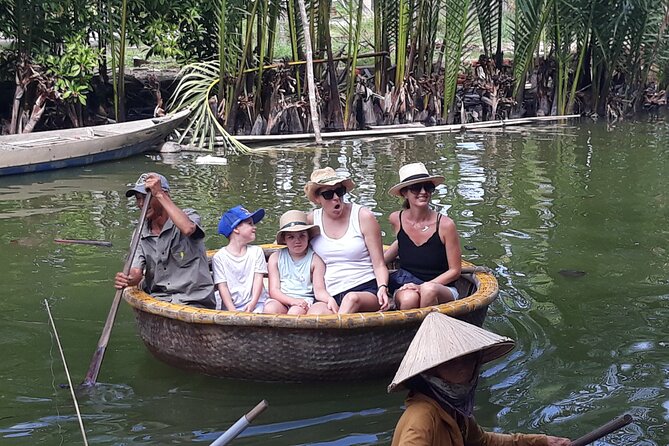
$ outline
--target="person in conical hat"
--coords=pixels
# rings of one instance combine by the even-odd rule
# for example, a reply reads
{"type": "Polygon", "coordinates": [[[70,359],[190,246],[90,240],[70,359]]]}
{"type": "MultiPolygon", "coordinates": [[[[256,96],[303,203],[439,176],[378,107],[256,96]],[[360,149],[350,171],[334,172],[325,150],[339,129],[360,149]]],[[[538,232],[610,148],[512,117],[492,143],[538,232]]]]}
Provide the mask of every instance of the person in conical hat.
{"type": "Polygon", "coordinates": [[[347,313],[386,310],[389,304],[388,289],[388,269],[384,261],[381,229],[373,213],[367,208],[344,200],[344,196],[356,186],[351,179],[342,175],[329,166],[313,171],[304,189],[308,199],[319,207],[308,215],[308,223],[317,225],[320,229],[320,235],[315,237],[311,242],[313,249],[326,264],[325,279],[327,291],[332,297],[323,309],[323,313],[347,313]]]}
{"type": "Polygon", "coordinates": [[[461,275],[461,249],[456,225],[452,219],[432,209],[430,205],[432,196],[437,186],[443,183],[445,178],[440,175],[431,175],[423,163],[417,162],[404,165],[399,170],[400,182],[389,189],[389,194],[404,199],[403,210],[392,212],[389,217],[396,239],[383,255],[387,264],[399,257],[399,268],[390,276],[389,285],[394,297],[396,307],[400,310],[437,305],[457,299],[459,295],[454,283],[461,275]]]}
{"type": "Polygon", "coordinates": [[[305,213],[299,210],[289,210],[280,217],[279,228],[276,237],[277,244],[287,246],[271,254],[268,260],[268,277],[270,298],[265,304],[264,313],[281,314],[307,314],[317,300],[321,305],[325,305],[330,297],[327,293],[324,280],[325,264],[310,246],[310,240],[320,233],[318,226],[307,223],[307,217],[305,213]]]}
{"type": "Polygon", "coordinates": [[[405,404],[407,408],[397,423],[391,446],[568,446],[572,443],[569,439],[544,435],[514,434],[505,434],[486,432],[478,425],[473,416],[474,396],[481,365],[503,356],[514,348],[513,340],[434,311],[428,315],[420,326],[388,388],[388,393],[404,389],[409,391],[405,404]]]}

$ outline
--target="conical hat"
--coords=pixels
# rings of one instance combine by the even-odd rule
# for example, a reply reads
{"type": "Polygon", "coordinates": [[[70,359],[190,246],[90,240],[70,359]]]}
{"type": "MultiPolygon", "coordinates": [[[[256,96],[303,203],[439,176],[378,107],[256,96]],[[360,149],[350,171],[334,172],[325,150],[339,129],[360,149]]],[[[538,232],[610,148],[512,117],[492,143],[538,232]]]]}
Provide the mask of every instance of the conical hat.
{"type": "Polygon", "coordinates": [[[514,348],[514,340],[501,336],[470,324],[437,312],[432,312],[423,321],[409,347],[400,365],[396,374],[388,388],[388,392],[400,390],[404,381],[450,360],[478,351],[482,352],[482,363],[494,360],[506,354],[514,348]]]}

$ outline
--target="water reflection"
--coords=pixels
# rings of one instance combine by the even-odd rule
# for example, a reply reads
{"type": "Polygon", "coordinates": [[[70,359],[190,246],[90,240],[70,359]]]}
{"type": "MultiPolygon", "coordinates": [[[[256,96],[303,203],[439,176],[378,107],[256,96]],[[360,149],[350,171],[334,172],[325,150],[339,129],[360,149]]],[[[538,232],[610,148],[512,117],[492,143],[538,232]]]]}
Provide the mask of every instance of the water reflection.
{"type": "MultiPolygon", "coordinates": [[[[621,122],[611,129],[585,122],[561,126],[331,142],[321,147],[293,145],[230,159],[227,165],[198,165],[194,153],[153,155],[54,173],[0,179],[0,241],[8,267],[0,269],[4,310],[0,318],[0,372],[6,404],[0,407],[0,435],[18,445],[81,441],[66,391],[53,389],[50,381],[64,378],[48,352],[53,348],[40,300],[48,297],[74,374],[84,373],[112,298],[111,277],[120,268],[139,210],[122,192],[143,171],[159,171],[169,178],[176,203],[195,208],[202,215],[209,248],[218,248],[227,242],[215,232],[221,212],[239,203],[269,211],[258,229],[258,241],[273,240],[279,216],[288,209],[312,209],[302,190],[314,168],[330,166],[349,174],[357,186],[347,198],[373,209],[388,242],[393,241],[387,217],[401,202],[387,194],[403,164],[420,161],[447,180],[434,194],[435,207],[453,218],[460,232],[464,259],[492,268],[500,283],[500,298],[490,307],[485,327],[516,339],[516,351],[485,369],[477,400],[477,418],[482,425],[508,431],[544,431],[576,438],[628,410],[639,420],[599,444],[664,445],[669,415],[667,345],[667,234],[666,227],[669,126],[621,122]],[[53,238],[81,238],[113,241],[112,248],[53,244],[53,238]],[[567,277],[559,271],[583,271],[582,277],[567,277]]],[[[119,315],[103,370],[105,383],[81,400],[92,444],[206,444],[264,397],[271,407],[235,444],[302,445],[388,444],[402,405],[402,395],[386,395],[385,382],[290,386],[217,380],[176,370],[152,358],[137,338],[132,312],[124,305],[119,315]]]]}

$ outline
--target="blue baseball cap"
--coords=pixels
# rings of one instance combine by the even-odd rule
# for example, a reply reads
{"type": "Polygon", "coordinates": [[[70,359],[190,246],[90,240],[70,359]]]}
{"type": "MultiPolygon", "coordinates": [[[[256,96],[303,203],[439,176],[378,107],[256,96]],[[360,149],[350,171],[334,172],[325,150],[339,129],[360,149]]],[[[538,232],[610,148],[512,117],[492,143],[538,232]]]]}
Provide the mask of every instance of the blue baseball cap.
{"type": "Polygon", "coordinates": [[[134,184],[128,184],[129,189],[125,193],[126,197],[131,197],[135,195],[135,193],[140,193],[146,195],[147,193],[145,185],[145,182],[148,176],[151,174],[158,176],[160,180],[162,189],[169,193],[170,189],[167,179],[163,175],[153,172],[148,172],[140,175],[140,176],[134,184]]]}
{"type": "Polygon", "coordinates": [[[258,223],[265,216],[265,210],[261,208],[252,213],[245,209],[241,204],[230,209],[223,214],[219,222],[218,229],[218,233],[224,235],[229,238],[234,229],[243,221],[249,218],[252,218],[254,224],[258,223]]]}

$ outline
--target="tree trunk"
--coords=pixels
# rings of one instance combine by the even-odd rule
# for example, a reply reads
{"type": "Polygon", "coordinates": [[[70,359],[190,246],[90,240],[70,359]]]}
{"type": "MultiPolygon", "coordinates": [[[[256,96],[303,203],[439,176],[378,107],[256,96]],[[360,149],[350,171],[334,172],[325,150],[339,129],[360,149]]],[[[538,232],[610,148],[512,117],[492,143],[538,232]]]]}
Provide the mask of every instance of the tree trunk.
{"type": "Polygon", "coordinates": [[[320,131],[320,122],[316,99],[313,66],[313,59],[311,42],[311,38],[304,0],[298,0],[298,3],[302,20],[305,44],[306,60],[307,61],[306,68],[310,107],[311,119],[316,143],[321,145],[322,141],[320,131]]]}
{"type": "Polygon", "coordinates": [[[41,94],[37,99],[32,111],[30,118],[28,122],[23,130],[23,133],[28,133],[32,132],[35,126],[41,118],[45,110],[46,106],[46,100],[47,98],[45,94],[41,94]]]}

